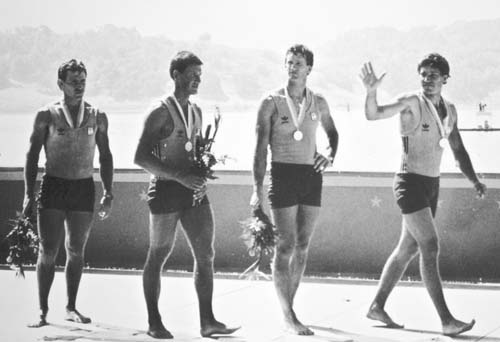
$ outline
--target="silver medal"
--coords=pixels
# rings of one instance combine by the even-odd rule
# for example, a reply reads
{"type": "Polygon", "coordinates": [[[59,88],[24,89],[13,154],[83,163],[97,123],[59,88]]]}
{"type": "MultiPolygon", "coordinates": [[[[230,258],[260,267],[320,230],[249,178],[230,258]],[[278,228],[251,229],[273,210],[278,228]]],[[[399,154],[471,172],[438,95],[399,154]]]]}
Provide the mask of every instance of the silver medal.
{"type": "Polygon", "coordinates": [[[293,138],[297,141],[301,141],[303,138],[303,134],[300,130],[296,130],[293,134],[293,138]]]}
{"type": "Polygon", "coordinates": [[[188,152],[192,151],[193,147],[192,143],[190,142],[192,141],[187,141],[185,145],[185,150],[188,152]]]}
{"type": "Polygon", "coordinates": [[[448,139],[444,138],[441,138],[439,141],[439,145],[441,148],[445,148],[448,144],[448,139]]]}

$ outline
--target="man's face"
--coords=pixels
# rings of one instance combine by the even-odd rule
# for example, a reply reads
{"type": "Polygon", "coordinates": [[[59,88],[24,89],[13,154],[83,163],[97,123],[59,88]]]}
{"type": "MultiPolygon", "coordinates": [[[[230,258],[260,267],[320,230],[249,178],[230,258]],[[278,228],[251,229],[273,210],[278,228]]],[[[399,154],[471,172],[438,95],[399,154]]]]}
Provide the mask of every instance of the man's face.
{"type": "Polygon", "coordinates": [[[440,95],[442,87],[446,83],[448,76],[443,76],[439,70],[439,69],[429,66],[424,66],[420,68],[419,72],[421,79],[422,90],[425,95],[440,95]]]}
{"type": "Polygon", "coordinates": [[[310,72],[312,67],[307,65],[305,57],[300,54],[296,54],[290,53],[286,56],[285,65],[288,72],[289,80],[305,80],[310,72]]]}
{"type": "Polygon", "coordinates": [[[65,80],[58,79],[58,84],[60,88],[64,93],[65,97],[77,100],[82,100],[85,91],[86,81],[86,77],[87,77],[85,72],[72,71],[68,71],[65,80]]]}
{"type": "Polygon", "coordinates": [[[201,82],[201,76],[202,72],[201,65],[190,65],[181,73],[176,71],[175,79],[176,87],[185,91],[191,95],[197,94],[199,85],[201,82]]]}

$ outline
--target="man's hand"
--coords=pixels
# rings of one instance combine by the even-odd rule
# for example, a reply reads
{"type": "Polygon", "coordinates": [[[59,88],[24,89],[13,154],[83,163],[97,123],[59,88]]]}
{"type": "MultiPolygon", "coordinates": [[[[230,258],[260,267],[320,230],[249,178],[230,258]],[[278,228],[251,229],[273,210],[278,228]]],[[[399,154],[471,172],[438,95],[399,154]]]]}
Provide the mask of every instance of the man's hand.
{"type": "Polygon", "coordinates": [[[104,220],[108,218],[111,212],[112,205],[113,195],[109,194],[104,194],[100,202],[100,206],[98,211],[98,215],[101,220],[104,220]]]}
{"type": "Polygon", "coordinates": [[[202,198],[203,199],[207,192],[207,184],[205,183],[199,190],[195,190],[194,192],[193,199],[195,203],[201,202],[202,198]]]}
{"type": "Polygon", "coordinates": [[[475,189],[477,194],[477,198],[482,199],[486,196],[485,195],[487,189],[486,185],[478,181],[475,183],[474,184],[474,189],[475,189]]]}
{"type": "Polygon", "coordinates": [[[367,93],[374,93],[381,83],[386,74],[385,71],[378,79],[377,76],[376,76],[372,66],[371,62],[367,62],[369,63],[364,63],[360,76],[359,76],[363,83],[367,91],[367,93]]]}
{"type": "Polygon", "coordinates": [[[23,202],[22,214],[24,217],[28,217],[32,216],[34,208],[35,200],[33,196],[25,196],[23,202]]]}
{"type": "Polygon", "coordinates": [[[198,176],[188,172],[187,172],[176,178],[178,182],[190,189],[195,191],[196,192],[201,191],[203,187],[206,187],[206,180],[204,177],[198,176]]]}
{"type": "Polygon", "coordinates": [[[258,207],[262,205],[263,195],[263,191],[262,186],[259,186],[255,188],[250,200],[250,205],[253,210],[257,209],[258,207]]]}
{"type": "Polygon", "coordinates": [[[315,171],[321,173],[326,169],[326,167],[332,166],[333,160],[332,158],[328,158],[319,153],[316,152],[314,158],[314,166],[313,166],[315,171]]]}

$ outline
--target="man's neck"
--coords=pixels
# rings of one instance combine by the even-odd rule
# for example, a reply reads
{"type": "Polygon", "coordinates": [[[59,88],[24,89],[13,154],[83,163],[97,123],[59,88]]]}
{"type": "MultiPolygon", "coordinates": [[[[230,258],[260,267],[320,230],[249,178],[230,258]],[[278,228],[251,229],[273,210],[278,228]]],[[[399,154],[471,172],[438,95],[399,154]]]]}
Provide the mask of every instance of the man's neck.
{"type": "Polygon", "coordinates": [[[426,97],[432,102],[434,106],[438,106],[440,104],[441,100],[441,94],[439,93],[435,94],[425,94],[426,97]]]}
{"type": "Polygon", "coordinates": [[[188,104],[190,95],[189,93],[177,89],[174,91],[174,95],[176,99],[182,107],[186,106],[188,104]]]}
{"type": "Polygon", "coordinates": [[[305,96],[306,82],[299,82],[289,81],[287,85],[287,89],[289,96],[293,99],[300,101],[302,101],[303,97],[305,96]]]}

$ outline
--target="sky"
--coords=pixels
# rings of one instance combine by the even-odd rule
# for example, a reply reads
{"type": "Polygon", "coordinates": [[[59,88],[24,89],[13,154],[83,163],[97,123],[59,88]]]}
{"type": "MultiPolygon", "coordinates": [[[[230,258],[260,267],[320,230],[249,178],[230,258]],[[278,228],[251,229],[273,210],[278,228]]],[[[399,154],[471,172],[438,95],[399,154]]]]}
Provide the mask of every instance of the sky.
{"type": "Polygon", "coordinates": [[[161,35],[173,40],[194,40],[208,35],[213,42],[244,48],[275,48],[282,50],[294,43],[301,42],[312,48],[332,40],[339,34],[354,29],[384,26],[405,30],[422,26],[446,26],[458,21],[484,20],[500,18],[500,1],[496,0],[356,0],[195,0],[86,0],[82,1],[68,0],[18,0],[0,2],[0,13],[3,13],[0,27],[2,31],[21,26],[37,26],[44,25],[58,33],[79,32],[97,28],[107,24],[136,29],[143,35],[161,35]]]}

